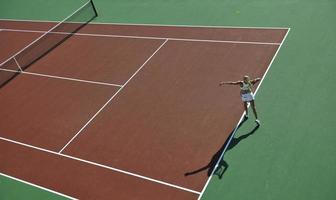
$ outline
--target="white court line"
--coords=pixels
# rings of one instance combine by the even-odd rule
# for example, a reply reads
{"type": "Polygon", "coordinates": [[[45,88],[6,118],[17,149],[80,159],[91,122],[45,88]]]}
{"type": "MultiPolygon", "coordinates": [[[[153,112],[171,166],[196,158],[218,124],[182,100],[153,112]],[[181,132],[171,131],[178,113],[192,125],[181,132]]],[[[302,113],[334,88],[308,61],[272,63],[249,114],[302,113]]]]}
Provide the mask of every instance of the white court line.
{"type": "Polygon", "coordinates": [[[62,153],[63,150],[79,135],[90,123],[112,100],[116,97],[118,93],[122,91],[122,90],[130,81],[149,61],[168,41],[169,40],[165,40],[156,50],[139,68],[138,69],[122,86],[102,107],[98,110],[84,126],[76,133],[73,137],[59,152],[60,153],[62,153]]]}
{"type": "Polygon", "coordinates": [[[20,72],[24,72],[23,71],[16,58],[14,56],[13,58],[16,64],[19,69],[20,72]]]}
{"type": "MultiPolygon", "coordinates": [[[[282,45],[284,40],[287,36],[288,33],[290,29],[288,28],[274,28],[277,29],[287,29],[287,31],[286,35],[281,43],[277,43],[277,45],[280,45],[270,64],[263,77],[256,91],[256,93],[267,72],[275,57],[282,45]]],[[[185,189],[178,187],[180,186],[169,185],[173,187],[174,187],[191,192],[198,194],[200,194],[199,199],[200,199],[206,188],[210,179],[213,175],[214,172],[215,171],[213,171],[206,184],[201,193],[196,191],[191,190],[184,188],[185,189]]],[[[113,168],[88,161],[85,161],[81,159],[70,156],[65,155],[61,153],[58,153],[58,155],[64,156],[70,158],[77,160],[78,160],[92,164],[103,167],[108,168],[113,170],[113,168]]],[[[119,25],[136,25],[155,26],[175,26],[173,25],[160,25],[140,24],[117,24],[119,25]]],[[[211,27],[212,28],[228,28],[228,27],[229,26],[198,26],[207,28],[211,27]]],[[[258,28],[263,29],[263,27],[229,27],[229,28],[258,28]]],[[[166,42],[170,39],[175,40],[179,38],[160,38],[163,39],[167,39],[166,42]]],[[[223,152],[223,153],[218,161],[220,161],[220,160],[224,154],[226,149],[223,152]]],[[[233,132],[231,139],[230,137],[229,144],[234,134],[233,132]]],[[[268,27],[264,29],[272,29],[272,27],[268,27]]],[[[188,27],[198,27],[196,26],[185,26],[188,27]]],[[[121,170],[120,172],[125,173],[124,171],[121,170]]],[[[184,26],[182,25],[174,25],[177,26],[184,26]]],[[[218,166],[218,163],[220,162],[217,162],[216,166],[218,166]]],[[[115,24],[117,23],[109,23],[111,24],[115,24]]],[[[53,152],[51,153],[55,154],[57,153],[53,152]]],[[[155,182],[157,181],[155,180],[151,180],[155,182]]],[[[217,168],[215,166],[214,170],[217,168]]],[[[26,20],[21,20],[24,21],[28,21],[26,20]]],[[[152,179],[148,179],[146,180],[150,180],[152,179]]],[[[164,184],[164,181],[163,183],[160,184],[164,184]]],[[[128,173],[128,172],[126,173],[127,175],[128,173]]],[[[139,177],[141,177],[140,174],[139,177]]],[[[131,37],[133,36],[128,36],[131,37]]],[[[23,145],[26,146],[28,145],[23,145]]],[[[60,151],[61,152],[63,149],[60,151]]]]}
{"type": "Polygon", "coordinates": [[[163,185],[171,187],[182,190],[188,192],[200,195],[200,192],[186,188],[182,187],[172,184],[162,181],[154,179],[144,176],[126,171],[108,166],[90,161],[82,159],[68,155],[52,151],[38,147],[30,145],[20,142],[2,137],[0,137],[0,140],[3,140],[12,143],[30,148],[48,153],[59,156],[68,158],[74,160],[82,162],[99,167],[111,170],[117,172],[125,174],[131,176],[146,180],[157,183],[163,185]]]}
{"type": "MultiPolygon", "coordinates": [[[[147,23],[149,24],[143,23],[132,23],[104,22],[90,22],[90,24],[94,24],[101,25],[99,24],[106,25],[113,25],[132,26],[151,26],[155,27],[159,26],[166,27],[184,27],[189,28],[187,27],[194,28],[223,28],[242,29],[281,29],[279,30],[288,29],[290,28],[286,27],[261,27],[243,26],[239,26],[211,25],[195,25],[171,24],[153,24],[147,23]]],[[[27,22],[42,22],[46,23],[50,22],[51,23],[56,23],[60,21],[46,20],[37,20],[17,19],[13,19],[7,18],[9,19],[2,18],[1,21],[8,21],[27,22]]]]}
{"type": "Polygon", "coordinates": [[[25,47],[6,60],[0,64],[0,66],[1,66],[5,63],[12,58],[16,56],[22,52],[26,49],[31,46],[43,37],[49,32],[57,27],[72,16],[73,16],[73,14],[77,12],[77,11],[81,9],[89,3],[91,2],[89,1],[88,1],[79,8],[72,13],[63,20],[58,23],[42,35],[33,41],[25,47]]]}
{"type": "MultiPolygon", "coordinates": [[[[120,87],[122,87],[122,85],[109,83],[103,82],[92,81],[80,79],[65,77],[49,75],[45,74],[29,72],[25,71],[19,71],[19,73],[24,74],[38,76],[50,78],[66,80],[80,82],[93,84],[109,86],[120,87]]],[[[7,69],[1,68],[0,66],[0,71],[5,71],[9,72],[18,73],[18,71],[7,69]]]]}
{"type": "Polygon", "coordinates": [[[50,189],[37,185],[23,180],[6,174],[0,172],[0,175],[14,180],[31,186],[44,190],[48,192],[53,193],[55,194],[69,199],[76,200],[76,198],[66,195],[62,193],[60,193],[50,189]]]}
{"type": "MultiPolygon", "coordinates": [[[[58,32],[51,32],[49,33],[59,34],[63,34],[67,35],[69,34],[81,36],[102,37],[123,38],[141,39],[160,40],[165,40],[167,39],[173,41],[184,41],[199,42],[203,42],[224,43],[245,44],[268,45],[279,45],[282,43],[270,42],[261,42],[245,41],[225,40],[219,40],[201,39],[181,38],[160,37],[144,36],[123,35],[103,34],[98,34],[82,33],[78,33],[58,32]]],[[[2,29],[5,31],[19,32],[36,33],[45,33],[45,31],[26,30],[24,29],[2,29]]]]}
{"type": "MultiPolygon", "coordinates": [[[[215,166],[213,169],[211,174],[208,179],[199,196],[198,200],[200,200],[202,197],[212,177],[220,162],[223,158],[225,153],[233,138],[244,116],[245,112],[246,111],[244,111],[239,120],[238,123],[235,128],[224,149],[215,166]]],[[[290,30],[290,28],[289,28],[286,33],[281,43],[273,57],[264,74],[258,86],[255,91],[255,93],[256,95],[261,85],[269,70],[276,57],[284,42],[290,30]]]]}

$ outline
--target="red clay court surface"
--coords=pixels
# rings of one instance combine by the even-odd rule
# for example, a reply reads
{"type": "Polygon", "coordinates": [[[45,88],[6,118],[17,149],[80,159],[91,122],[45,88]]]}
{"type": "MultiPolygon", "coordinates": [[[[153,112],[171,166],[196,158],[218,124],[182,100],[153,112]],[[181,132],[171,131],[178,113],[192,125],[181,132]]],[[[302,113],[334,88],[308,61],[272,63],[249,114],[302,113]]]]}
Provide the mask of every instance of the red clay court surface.
{"type": "MultiPolygon", "coordinates": [[[[0,89],[0,172],[64,194],[78,199],[197,199],[201,193],[209,178],[206,171],[189,176],[183,176],[187,172],[193,171],[207,164],[212,157],[221,147],[241,117],[242,111],[238,87],[218,87],[218,83],[223,80],[238,80],[246,73],[253,77],[263,77],[289,29],[272,29],[156,26],[91,24],[86,26],[55,49],[32,65],[0,89]]],[[[0,25],[0,51],[0,64],[52,27],[53,23],[5,21],[1,20],[0,25]]],[[[1,70],[1,74],[14,72],[1,70]]]]}

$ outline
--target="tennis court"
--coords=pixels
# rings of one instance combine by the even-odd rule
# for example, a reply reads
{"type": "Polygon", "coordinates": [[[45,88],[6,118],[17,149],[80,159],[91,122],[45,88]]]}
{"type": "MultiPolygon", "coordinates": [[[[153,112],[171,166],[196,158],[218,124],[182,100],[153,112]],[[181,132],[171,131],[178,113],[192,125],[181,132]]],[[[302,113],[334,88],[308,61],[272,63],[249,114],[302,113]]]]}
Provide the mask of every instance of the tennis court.
{"type": "Polygon", "coordinates": [[[306,0],[288,1],[261,1],[257,0],[217,1],[161,1],[95,0],[94,4],[86,0],[13,0],[0,3],[0,199],[187,199],[216,200],[265,199],[280,200],[335,199],[335,124],[332,109],[335,96],[331,93],[335,75],[335,27],[333,22],[335,2],[306,0]],[[219,81],[237,81],[245,74],[263,79],[255,88],[257,108],[261,126],[256,126],[253,115],[245,122],[238,87],[231,86],[219,87],[219,81]]]}
{"type": "Polygon", "coordinates": [[[240,120],[242,115],[239,96],[234,88],[219,88],[218,83],[222,80],[239,79],[243,73],[256,77],[264,77],[288,33],[288,28],[157,26],[149,25],[95,24],[87,24],[74,32],[65,29],[60,30],[50,29],[58,23],[6,20],[0,20],[0,38],[7,41],[1,48],[2,77],[13,77],[3,83],[0,91],[1,121],[0,145],[3,153],[2,159],[6,164],[1,166],[1,173],[20,179],[64,195],[71,198],[88,199],[149,199],[199,199],[209,179],[209,174],[205,171],[188,176],[184,174],[202,167],[220,149],[240,120]],[[29,58],[30,54],[16,53],[29,48],[37,39],[51,36],[57,43],[56,47],[34,60],[29,58]]]}

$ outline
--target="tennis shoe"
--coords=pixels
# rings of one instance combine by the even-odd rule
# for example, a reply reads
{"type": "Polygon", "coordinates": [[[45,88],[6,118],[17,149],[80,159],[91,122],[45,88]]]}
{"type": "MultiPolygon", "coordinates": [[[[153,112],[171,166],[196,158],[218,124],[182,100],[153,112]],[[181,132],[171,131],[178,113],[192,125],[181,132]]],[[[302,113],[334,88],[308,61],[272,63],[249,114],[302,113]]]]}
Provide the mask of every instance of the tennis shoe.
{"type": "Polygon", "coordinates": [[[257,118],[255,121],[258,126],[262,125],[261,124],[259,120],[257,118]]]}

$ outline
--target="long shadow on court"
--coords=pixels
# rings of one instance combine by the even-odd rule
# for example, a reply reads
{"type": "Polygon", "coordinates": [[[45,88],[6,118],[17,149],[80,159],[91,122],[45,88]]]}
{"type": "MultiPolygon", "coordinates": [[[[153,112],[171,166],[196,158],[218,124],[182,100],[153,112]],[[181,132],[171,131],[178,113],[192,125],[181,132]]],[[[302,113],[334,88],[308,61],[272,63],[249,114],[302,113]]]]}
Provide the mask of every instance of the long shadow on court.
{"type": "MultiPolygon", "coordinates": [[[[196,174],[205,170],[207,170],[207,175],[210,176],[218,161],[228,142],[234,131],[233,129],[231,133],[231,134],[225,142],[221,147],[212,157],[209,163],[203,167],[193,171],[185,173],[185,176],[188,176],[196,174]]],[[[236,138],[234,136],[231,141],[229,145],[226,150],[227,151],[231,150],[233,148],[237,145],[243,140],[255,133],[255,132],[259,127],[257,124],[251,131],[236,138]]],[[[227,162],[222,158],[219,163],[214,173],[216,175],[221,179],[224,174],[228,168],[229,166],[227,162]]],[[[237,130],[244,124],[246,120],[243,120],[238,126],[237,130]]]]}

